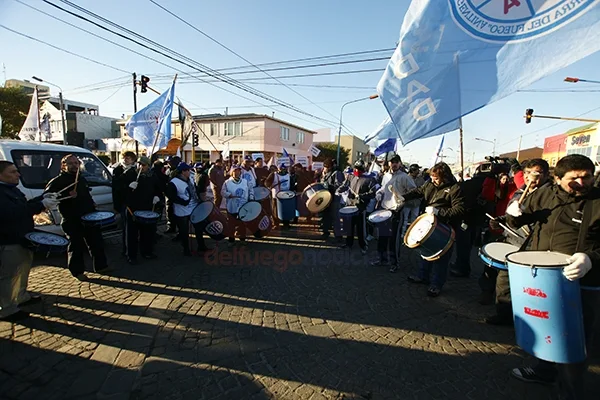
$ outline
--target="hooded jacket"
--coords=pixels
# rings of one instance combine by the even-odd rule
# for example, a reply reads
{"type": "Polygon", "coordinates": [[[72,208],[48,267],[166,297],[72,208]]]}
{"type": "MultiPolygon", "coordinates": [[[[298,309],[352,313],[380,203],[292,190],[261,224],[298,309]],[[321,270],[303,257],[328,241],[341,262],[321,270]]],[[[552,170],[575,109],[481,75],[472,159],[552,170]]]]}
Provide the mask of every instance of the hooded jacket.
{"type": "Polygon", "coordinates": [[[437,216],[444,222],[448,223],[456,228],[460,225],[465,211],[465,202],[459,184],[455,181],[445,183],[436,187],[430,179],[424,185],[413,190],[403,196],[406,201],[423,198],[425,207],[430,206],[436,208],[438,212],[437,216]]]}

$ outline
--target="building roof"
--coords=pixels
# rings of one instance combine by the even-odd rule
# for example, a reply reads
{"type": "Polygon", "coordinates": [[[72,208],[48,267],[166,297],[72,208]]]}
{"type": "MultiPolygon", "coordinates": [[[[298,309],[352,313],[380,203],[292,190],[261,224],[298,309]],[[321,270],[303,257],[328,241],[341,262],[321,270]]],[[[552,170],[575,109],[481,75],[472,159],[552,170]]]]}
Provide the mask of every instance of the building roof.
{"type": "MultiPolygon", "coordinates": [[[[537,147],[532,147],[534,148],[522,149],[519,152],[519,161],[527,160],[537,158],[542,158],[543,148],[537,147]]],[[[499,157],[504,158],[516,158],[517,154],[517,150],[513,152],[505,153],[499,155],[499,157]]]]}
{"type": "Polygon", "coordinates": [[[590,124],[589,124],[574,128],[570,130],[569,130],[564,134],[569,135],[580,133],[594,129],[595,129],[598,124],[596,123],[592,123],[590,124]]]}

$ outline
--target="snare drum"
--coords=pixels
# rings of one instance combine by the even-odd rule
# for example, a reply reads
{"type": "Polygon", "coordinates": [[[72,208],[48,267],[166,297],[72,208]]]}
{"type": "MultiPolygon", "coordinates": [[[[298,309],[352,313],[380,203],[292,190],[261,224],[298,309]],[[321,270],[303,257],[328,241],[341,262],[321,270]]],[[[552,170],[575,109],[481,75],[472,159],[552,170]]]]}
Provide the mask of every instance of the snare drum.
{"type": "Polygon", "coordinates": [[[277,208],[277,215],[279,220],[284,221],[292,221],[296,216],[296,193],[292,191],[281,191],[276,194],[277,208]]]}
{"type": "MultiPolygon", "coordinates": [[[[218,241],[223,239],[226,237],[231,236],[231,230],[226,217],[217,208],[213,202],[205,201],[200,203],[195,207],[190,216],[190,221],[193,225],[204,224],[204,231],[213,239],[218,241]]],[[[203,234],[200,232],[196,232],[196,234],[203,234]]]]}
{"type": "Polygon", "coordinates": [[[30,232],[25,235],[25,237],[29,242],[32,250],[36,252],[45,253],[62,253],[66,251],[70,242],[67,238],[55,234],[44,232],[30,232]]]}
{"type": "Polygon", "coordinates": [[[586,349],[582,310],[580,281],[570,281],[563,276],[563,268],[568,265],[569,255],[554,252],[540,251],[524,251],[507,254],[506,258],[510,279],[510,287],[517,344],[526,352],[540,359],[556,363],[576,363],[584,361],[586,357],[586,349]]]}
{"type": "Polygon", "coordinates": [[[336,234],[336,236],[346,236],[350,234],[351,228],[352,218],[360,213],[357,206],[347,206],[343,207],[339,210],[338,224],[339,230],[336,234]]]}
{"type": "Polygon", "coordinates": [[[145,211],[141,210],[139,211],[135,211],[134,213],[135,221],[140,224],[150,225],[151,224],[157,224],[160,218],[161,214],[151,211],[145,211]]]}
{"type": "Polygon", "coordinates": [[[244,224],[249,231],[256,237],[263,237],[271,230],[273,223],[270,216],[266,214],[261,204],[256,201],[250,201],[239,208],[238,217],[244,224]]]}
{"type": "Polygon", "coordinates": [[[505,262],[507,254],[515,252],[519,250],[518,246],[511,245],[507,243],[497,242],[492,242],[494,243],[489,243],[481,247],[479,251],[479,257],[484,263],[490,267],[501,270],[508,270],[505,262]]]}
{"type": "Polygon", "coordinates": [[[272,210],[271,191],[265,187],[259,186],[254,188],[253,187],[254,196],[255,200],[261,203],[262,207],[266,214],[272,215],[272,210]]]}
{"type": "Polygon", "coordinates": [[[81,217],[82,223],[86,226],[97,227],[101,227],[113,224],[116,221],[114,212],[104,211],[99,211],[86,214],[81,217]]]}
{"type": "Polygon", "coordinates": [[[392,220],[393,213],[389,210],[378,210],[373,212],[368,216],[367,220],[378,229],[378,233],[380,237],[387,237],[392,236],[393,227],[392,220]]]}
{"type": "Polygon", "coordinates": [[[422,214],[408,228],[404,238],[404,244],[409,248],[416,249],[426,261],[435,261],[441,258],[447,252],[451,249],[455,239],[455,232],[450,226],[443,223],[436,217],[430,214],[422,214]]]}
{"type": "Polygon", "coordinates": [[[301,198],[305,205],[308,210],[312,213],[317,213],[321,212],[328,207],[332,200],[332,195],[323,183],[313,183],[306,188],[303,192],[301,198]]]}

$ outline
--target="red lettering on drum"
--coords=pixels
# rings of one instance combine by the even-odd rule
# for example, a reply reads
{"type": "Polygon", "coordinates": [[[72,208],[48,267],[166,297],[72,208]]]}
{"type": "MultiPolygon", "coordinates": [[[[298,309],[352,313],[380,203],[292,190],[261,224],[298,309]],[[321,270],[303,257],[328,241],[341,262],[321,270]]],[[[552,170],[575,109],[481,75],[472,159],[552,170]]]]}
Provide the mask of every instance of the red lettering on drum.
{"type": "Polygon", "coordinates": [[[525,288],[524,287],[523,292],[526,293],[531,296],[543,298],[547,298],[547,294],[540,289],[530,288],[525,288]]]}
{"type": "Polygon", "coordinates": [[[525,314],[544,319],[549,319],[549,312],[547,311],[542,311],[534,309],[532,309],[528,307],[524,307],[524,310],[525,314]]]}
{"type": "Polygon", "coordinates": [[[550,344],[552,343],[551,336],[547,336],[545,339],[546,343],[550,344]]]}

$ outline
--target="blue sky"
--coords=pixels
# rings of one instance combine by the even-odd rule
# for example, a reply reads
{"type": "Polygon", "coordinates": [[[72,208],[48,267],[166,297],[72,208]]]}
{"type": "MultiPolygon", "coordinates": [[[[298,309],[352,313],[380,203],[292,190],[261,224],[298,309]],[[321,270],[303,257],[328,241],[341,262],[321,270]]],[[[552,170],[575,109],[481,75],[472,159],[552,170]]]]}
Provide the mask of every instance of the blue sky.
{"type": "MultiPolygon", "coordinates": [[[[205,1],[175,0],[156,0],[161,4],[255,64],[395,47],[402,21],[410,1],[325,1],[307,0],[300,2],[265,0],[248,1],[236,0],[205,1]]],[[[516,93],[464,118],[465,144],[465,159],[480,158],[491,153],[493,144],[474,140],[478,137],[497,141],[496,153],[516,150],[519,136],[523,135],[522,148],[542,146],[544,138],[581,124],[541,120],[525,126],[522,116],[526,108],[534,108],[538,114],[573,116],[598,108],[584,116],[590,118],[600,117],[600,85],[563,83],[565,75],[600,80],[597,66],[600,62],[600,54],[595,54],[537,83],[527,92],[516,93]],[[598,90],[598,92],[544,92],[556,90],[598,90]]],[[[327,119],[332,123],[315,120],[278,106],[264,107],[204,83],[178,84],[176,94],[195,113],[223,112],[227,106],[230,113],[252,112],[268,114],[314,129],[329,127],[336,129],[340,108],[344,102],[373,94],[382,71],[355,74],[286,79],[281,81],[291,84],[358,86],[368,89],[348,89],[317,87],[293,87],[301,96],[285,87],[276,85],[252,85],[257,89],[319,117],[327,119]]],[[[28,79],[34,74],[61,86],[66,98],[100,105],[101,114],[116,117],[133,112],[131,87],[127,86],[98,90],[100,82],[112,80],[109,84],[127,82],[128,74],[80,59],[0,28],[0,41],[3,45],[0,60],[5,65],[7,78],[28,79]]],[[[75,3],[215,69],[246,65],[245,62],[163,11],[147,0],[113,1],[74,0],[75,3]]],[[[150,76],[152,86],[163,91],[167,86],[166,80],[152,79],[158,74],[174,74],[175,70],[159,64],[105,42],[11,0],[0,0],[0,24],[68,50],[124,70],[150,76]]],[[[370,134],[387,115],[379,99],[348,105],[344,112],[344,124],[360,137],[370,134]]],[[[21,0],[39,9],[185,71],[189,68],[112,35],[62,12],[38,0],[21,0]]],[[[381,60],[354,64],[269,72],[275,76],[367,69],[383,69],[388,62],[381,60]]],[[[402,158],[428,165],[439,138],[416,141],[400,151],[402,158]]],[[[458,152],[458,132],[447,134],[445,146],[451,148],[445,152],[451,162],[458,152]]],[[[138,95],[138,106],[142,107],[155,97],[152,93],[138,95]]],[[[389,57],[392,51],[357,57],[351,59],[389,57]]],[[[225,85],[218,84],[264,104],[268,102],[225,85]]],[[[265,77],[261,72],[236,76],[236,78],[265,77]]],[[[351,58],[338,58],[330,61],[343,61],[351,58]]],[[[51,0],[66,8],[66,4],[51,0]]]]}

